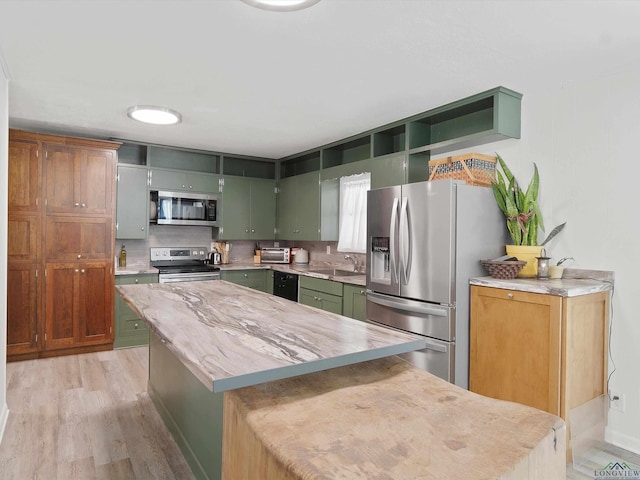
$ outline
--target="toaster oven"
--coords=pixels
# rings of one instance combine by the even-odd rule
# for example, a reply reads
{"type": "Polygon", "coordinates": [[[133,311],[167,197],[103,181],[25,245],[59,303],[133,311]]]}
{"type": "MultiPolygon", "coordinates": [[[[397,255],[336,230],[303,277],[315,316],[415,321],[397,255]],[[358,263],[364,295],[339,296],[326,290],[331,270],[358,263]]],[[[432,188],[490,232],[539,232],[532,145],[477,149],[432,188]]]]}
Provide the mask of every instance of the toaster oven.
{"type": "Polygon", "coordinates": [[[272,248],[261,248],[261,263],[283,264],[287,264],[291,263],[291,249],[287,247],[276,247],[272,248]]]}

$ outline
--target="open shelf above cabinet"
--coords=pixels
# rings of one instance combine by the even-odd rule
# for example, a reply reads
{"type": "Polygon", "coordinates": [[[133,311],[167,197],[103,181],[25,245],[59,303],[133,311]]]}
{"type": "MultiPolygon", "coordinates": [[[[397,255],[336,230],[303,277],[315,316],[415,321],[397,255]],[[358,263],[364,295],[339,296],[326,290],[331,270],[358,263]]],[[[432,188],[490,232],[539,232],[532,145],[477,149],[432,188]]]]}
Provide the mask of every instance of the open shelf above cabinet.
{"type": "Polygon", "coordinates": [[[382,156],[403,151],[405,150],[406,129],[406,125],[402,124],[397,126],[373,133],[373,156],[375,157],[382,156]]]}
{"type": "Polygon", "coordinates": [[[426,180],[429,158],[433,155],[490,143],[509,138],[521,138],[521,102],[522,94],[500,86],[392,123],[319,147],[315,150],[280,159],[280,179],[320,170],[324,179],[332,177],[334,168],[370,160],[370,169],[379,172],[378,176],[385,174],[383,169],[393,167],[397,172],[393,179],[401,177],[409,182],[426,180]],[[407,170],[401,175],[397,167],[407,170]]]}
{"type": "Polygon", "coordinates": [[[320,170],[320,161],[321,157],[320,150],[316,150],[311,152],[295,156],[281,161],[280,164],[280,178],[285,178],[295,176],[320,170]]]}
{"type": "Polygon", "coordinates": [[[323,149],[322,154],[322,168],[328,168],[355,162],[367,159],[371,157],[371,136],[369,135],[363,137],[337,144],[323,149]]]}
{"type": "Polygon", "coordinates": [[[439,154],[449,151],[487,143],[506,138],[520,138],[521,94],[501,87],[491,90],[435,109],[413,118],[408,122],[409,152],[414,153],[424,151],[428,151],[434,154],[439,154]]]}
{"type": "Polygon", "coordinates": [[[192,150],[149,145],[148,150],[148,165],[152,167],[164,168],[218,174],[220,173],[220,155],[192,150]]]}
{"type": "Polygon", "coordinates": [[[275,163],[273,160],[249,158],[236,156],[224,155],[223,158],[222,171],[223,175],[229,175],[246,177],[270,179],[275,179],[275,163]]]}

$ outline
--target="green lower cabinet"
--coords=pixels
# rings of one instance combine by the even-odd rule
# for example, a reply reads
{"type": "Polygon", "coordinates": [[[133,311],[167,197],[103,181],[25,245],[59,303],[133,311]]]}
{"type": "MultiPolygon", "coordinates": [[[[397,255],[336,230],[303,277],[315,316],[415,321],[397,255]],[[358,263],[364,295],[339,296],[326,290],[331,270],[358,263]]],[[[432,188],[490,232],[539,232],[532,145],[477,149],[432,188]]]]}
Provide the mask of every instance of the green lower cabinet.
{"type": "Polygon", "coordinates": [[[272,270],[267,270],[266,273],[267,278],[267,282],[266,293],[271,294],[275,293],[274,292],[274,271],[272,270]]]}
{"type": "MultiPolygon", "coordinates": [[[[146,323],[138,317],[134,311],[123,301],[120,295],[116,292],[114,295],[114,309],[115,327],[114,348],[123,348],[149,344],[149,329],[146,323]]],[[[138,275],[120,275],[115,277],[115,285],[123,285],[158,283],[158,274],[140,274],[138,275]]]]}
{"type": "Polygon", "coordinates": [[[246,270],[225,270],[221,271],[221,279],[227,281],[241,285],[267,293],[273,293],[273,280],[271,280],[271,288],[269,291],[269,284],[268,277],[271,271],[266,269],[248,269],[246,270]]]}
{"type": "Polygon", "coordinates": [[[366,288],[363,286],[348,284],[344,284],[343,305],[343,315],[352,318],[364,321],[366,318],[366,288]]]}
{"type": "Polygon", "coordinates": [[[318,308],[333,313],[343,315],[343,283],[310,277],[299,276],[299,303],[318,308]]]}

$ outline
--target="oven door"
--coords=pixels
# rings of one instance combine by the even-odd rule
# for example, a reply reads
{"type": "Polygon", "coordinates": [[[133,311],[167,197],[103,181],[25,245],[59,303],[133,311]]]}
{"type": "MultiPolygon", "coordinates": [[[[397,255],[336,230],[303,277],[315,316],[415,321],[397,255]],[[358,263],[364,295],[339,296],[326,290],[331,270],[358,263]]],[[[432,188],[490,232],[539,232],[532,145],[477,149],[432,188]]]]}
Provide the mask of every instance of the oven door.
{"type": "Polygon", "coordinates": [[[189,282],[194,281],[220,280],[220,271],[214,272],[204,272],[182,273],[164,273],[160,274],[158,279],[159,283],[189,282]]]}

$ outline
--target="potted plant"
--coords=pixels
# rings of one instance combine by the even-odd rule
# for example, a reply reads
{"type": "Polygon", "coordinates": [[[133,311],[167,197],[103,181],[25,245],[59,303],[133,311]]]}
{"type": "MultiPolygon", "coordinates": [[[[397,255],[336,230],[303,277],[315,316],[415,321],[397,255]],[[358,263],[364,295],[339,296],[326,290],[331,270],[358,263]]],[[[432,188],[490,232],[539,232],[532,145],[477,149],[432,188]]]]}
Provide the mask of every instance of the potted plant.
{"type": "Polygon", "coordinates": [[[493,193],[499,207],[505,216],[507,225],[513,244],[506,246],[507,254],[527,262],[525,266],[520,272],[518,276],[523,277],[535,277],[537,272],[537,261],[536,257],[540,257],[542,250],[547,243],[564,228],[566,222],[554,228],[542,243],[538,243],[538,236],[539,230],[544,231],[544,224],[538,203],[539,177],[537,166],[534,162],[534,174],[529,183],[526,192],[522,190],[518,182],[500,155],[496,154],[501,170],[496,168],[496,180],[492,184],[493,193]]]}

